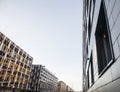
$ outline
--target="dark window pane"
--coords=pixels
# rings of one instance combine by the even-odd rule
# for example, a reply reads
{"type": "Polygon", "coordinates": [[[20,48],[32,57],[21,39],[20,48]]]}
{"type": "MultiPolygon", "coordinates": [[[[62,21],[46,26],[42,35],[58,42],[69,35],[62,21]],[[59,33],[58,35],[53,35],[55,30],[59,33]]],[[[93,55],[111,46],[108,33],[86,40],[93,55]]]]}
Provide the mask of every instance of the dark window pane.
{"type": "Polygon", "coordinates": [[[102,71],[107,65],[111,60],[112,58],[112,51],[110,45],[110,38],[108,37],[110,37],[108,33],[109,29],[108,31],[108,26],[106,20],[105,13],[103,5],[103,3],[101,3],[101,6],[99,15],[97,27],[96,32],[96,41],[97,51],[98,63],[99,73],[103,72],[102,71]]]}

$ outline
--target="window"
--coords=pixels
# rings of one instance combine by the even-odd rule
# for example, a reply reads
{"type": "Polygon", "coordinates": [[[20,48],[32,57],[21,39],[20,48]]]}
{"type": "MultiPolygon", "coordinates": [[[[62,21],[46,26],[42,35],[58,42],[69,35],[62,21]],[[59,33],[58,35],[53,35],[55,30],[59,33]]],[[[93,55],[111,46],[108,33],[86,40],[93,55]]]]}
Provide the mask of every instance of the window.
{"type": "Polygon", "coordinates": [[[4,36],[3,35],[0,35],[0,46],[2,42],[4,38],[4,36]]]}
{"type": "Polygon", "coordinates": [[[0,56],[4,56],[6,54],[2,51],[0,51],[0,56]]]}
{"type": "Polygon", "coordinates": [[[91,22],[93,22],[93,16],[94,12],[93,14],[94,10],[94,2],[95,1],[91,0],[91,7],[90,14],[91,22]]]}
{"type": "Polygon", "coordinates": [[[93,0],[94,6],[96,1],[97,0],[93,0]]]}
{"type": "Polygon", "coordinates": [[[18,53],[18,47],[16,47],[15,50],[16,53],[18,53]]]}
{"type": "Polygon", "coordinates": [[[90,59],[90,64],[89,68],[91,76],[91,86],[94,82],[94,78],[93,67],[93,60],[92,56],[93,58],[92,53],[90,59]]]}
{"type": "Polygon", "coordinates": [[[89,80],[89,71],[87,71],[87,77],[86,75],[87,83],[87,90],[90,86],[89,83],[90,85],[89,80]]]}
{"type": "Polygon", "coordinates": [[[86,55],[88,55],[88,41],[86,44],[86,55]]]}
{"type": "Polygon", "coordinates": [[[92,86],[94,82],[93,69],[93,62],[92,55],[91,53],[90,61],[89,61],[88,74],[88,87],[91,87],[92,86]]]}
{"type": "Polygon", "coordinates": [[[91,23],[91,19],[89,15],[89,20],[88,27],[88,31],[89,41],[90,43],[91,32],[91,28],[92,24],[91,23]]]}
{"type": "Polygon", "coordinates": [[[107,22],[106,19],[104,7],[103,3],[102,1],[99,14],[97,26],[95,35],[96,41],[97,54],[98,60],[98,66],[99,74],[102,72],[113,58],[112,51],[111,43],[109,30],[108,26],[109,27],[107,22]]]}
{"type": "Polygon", "coordinates": [[[88,14],[88,8],[89,0],[86,0],[86,10],[88,14]]]}
{"type": "Polygon", "coordinates": [[[88,33],[89,41],[90,43],[91,31],[92,24],[93,18],[93,13],[94,9],[93,0],[89,0],[89,8],[88,21],[88,33]]]}

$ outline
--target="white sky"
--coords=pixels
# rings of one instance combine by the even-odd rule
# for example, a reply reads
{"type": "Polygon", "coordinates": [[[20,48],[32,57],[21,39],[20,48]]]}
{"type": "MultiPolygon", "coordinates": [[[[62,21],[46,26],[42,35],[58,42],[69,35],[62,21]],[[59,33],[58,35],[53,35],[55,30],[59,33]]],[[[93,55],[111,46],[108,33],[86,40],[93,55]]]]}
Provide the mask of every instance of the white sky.
{"type": "Polygon", "coordinates": [[[0,31],[3,33],[14,42],[33,57],[34,59],[33,63],[35,64],[39,64],[46,65],[44,66],[59,78],[59,80],[63,81],[71,87],[76,90],[81,90],[82,88],[82,1],[84,0],[0,0],[0,31]]]}

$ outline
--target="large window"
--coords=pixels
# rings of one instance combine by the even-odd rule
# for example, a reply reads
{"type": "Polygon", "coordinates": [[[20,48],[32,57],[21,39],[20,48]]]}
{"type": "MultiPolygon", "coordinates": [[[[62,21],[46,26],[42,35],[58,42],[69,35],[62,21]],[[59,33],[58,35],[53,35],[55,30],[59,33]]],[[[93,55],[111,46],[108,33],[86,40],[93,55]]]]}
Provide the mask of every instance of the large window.
{"type": "Polygon", "coordinates": [[[111,46],[111,42],[110,37],[109,28],[108,24],[106,20],[107,20],[105,15],[105,11],[104,6],[102,1],[99,14],[97,26],[95,35],[96,39],[97,54],[98,60],[98,66],[99,74],[102,72],[113,58],[111,46]]]}

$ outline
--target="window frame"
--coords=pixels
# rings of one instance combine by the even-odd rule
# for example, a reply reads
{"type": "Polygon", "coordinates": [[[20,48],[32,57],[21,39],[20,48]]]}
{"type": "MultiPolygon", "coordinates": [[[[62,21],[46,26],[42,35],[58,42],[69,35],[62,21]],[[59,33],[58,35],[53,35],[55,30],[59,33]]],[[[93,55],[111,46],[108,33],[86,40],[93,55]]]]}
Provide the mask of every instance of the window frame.
{"type": "MultiPolygon", "coordinates": [[[[107,61],[108,62],[102,70],[100,72],[99,65],[100,67],[99,60],[98,61],[97,59],[98,65],[98,76],[101,77],[107,69],[111,66],[114,61],[115,61],[113,48],[112,43],[110,29],[108,20],[107,13],[105,5],[105,3],[106,2],[102,1],[100,6],[100,10],[102,6],[103,8],[105,19],[106,25],[107,31],[106,29],[108,36],[108,37],[110,48],[111,56],[111,60],[109,62],[107,61]]],[[[97,30],[98,23],[97,21],[96,32],[97,30]]],[[[96,38],[96,34],[97,34],[95,31],[95,40],[96,38]]],[[[98,45],[96,40],[96,47],[98,45]]],[[[100,15],[100,11],[99,10],[99,14],[98,17],[100,15]]],[[[96,48],[97,53],[98,55],[98,51],[96,48]]],[[[98,20],[99,22],[99,17],[98,20]]],[[[98,59],[98,57],[96,58],[98,59]]]]}

